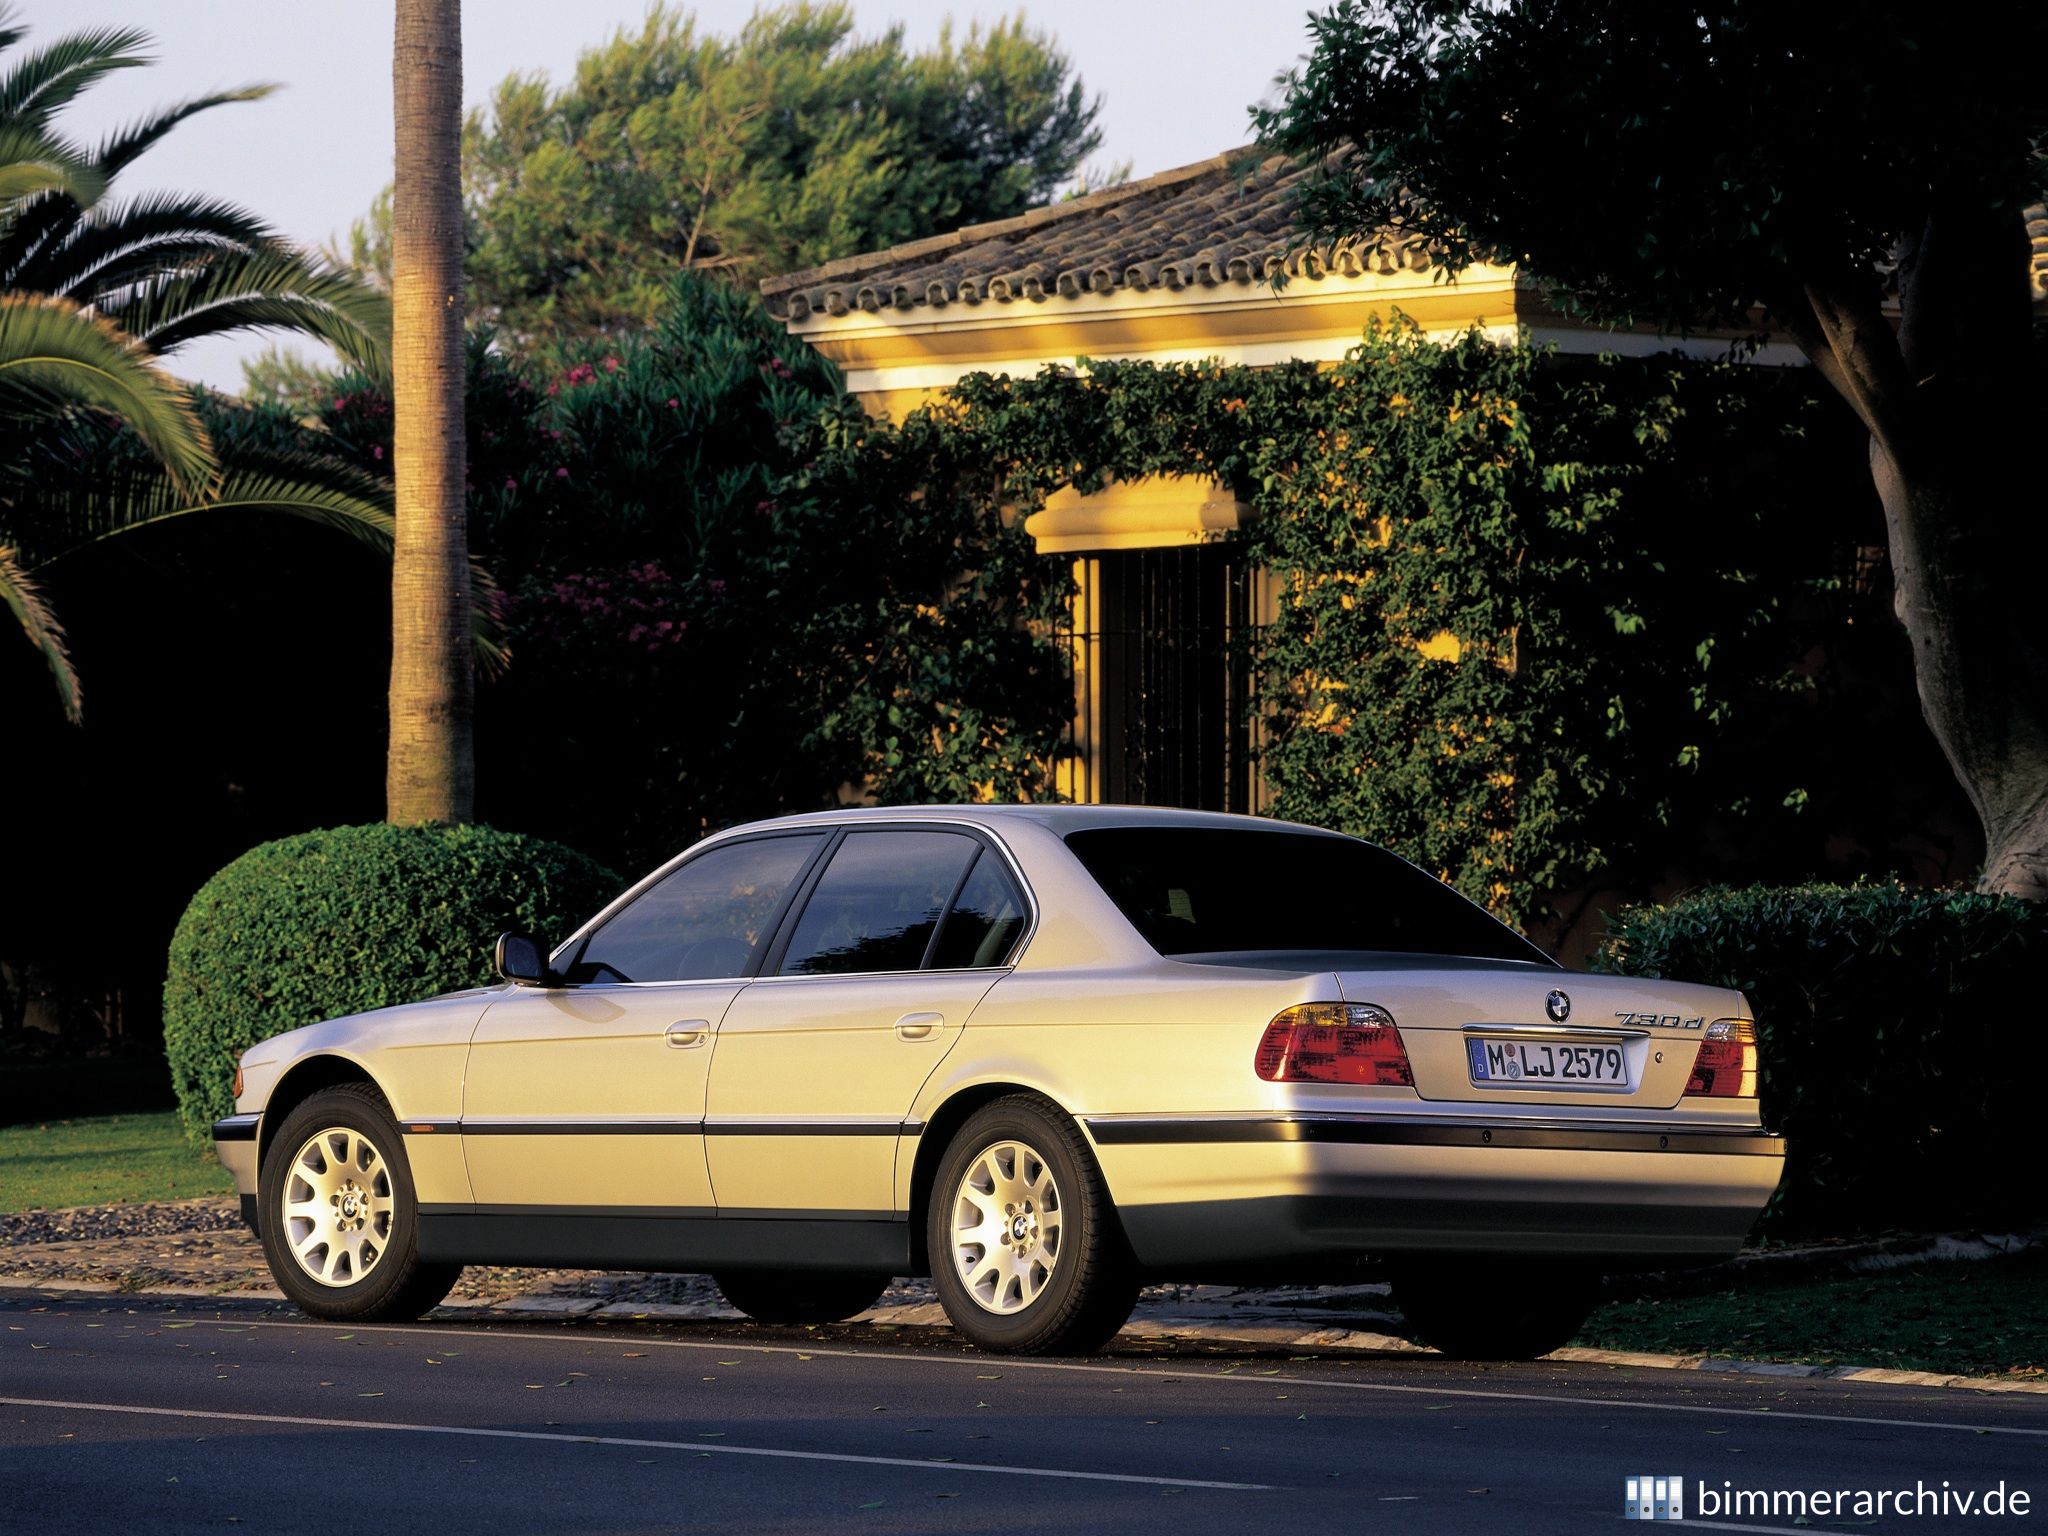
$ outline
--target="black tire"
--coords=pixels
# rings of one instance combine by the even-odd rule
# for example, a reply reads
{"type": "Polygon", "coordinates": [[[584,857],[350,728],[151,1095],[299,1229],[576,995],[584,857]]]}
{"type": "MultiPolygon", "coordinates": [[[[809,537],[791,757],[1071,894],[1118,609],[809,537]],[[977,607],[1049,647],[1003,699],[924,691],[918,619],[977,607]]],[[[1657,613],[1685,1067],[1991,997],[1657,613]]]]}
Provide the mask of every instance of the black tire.
{"type": "Polygon", "coordinates": [[[842,1322],[871,1307],[886,1289],[889,1277],[857,1273],[751,1270],[720,1272],[713,1277],[728,1303],[758,1323],[782,1325],[806,1325],[842,1322]]]}
{"type": "MultiPolygon", "coordinates": [[[[927,1203],[927,1241],[936,1292],[955,1328],[979,1349],[1022,1354],[1073,1355],[1092,1353],[1113,1338],[1132,1312],[1139,1288],[1136,1270],[1098,1165],[1078,1127],[1054,1105],[1035,1094],[1015,1094],[993,1101],[974,1113],[952,1140],[939,1164],[927,1203]],[[1051,1251],[1052,1258],[1036,1295],[1024,1301],[1021,1284],[994,1299],[1015,1309],[1001,1312],[970,1288],[969,1277],[981,1259],[955,1246],[956,1201],[963,1215],[971,1211],[962,1194],[963,1181],[982,1159],[1008,1143],[1029,1150],[1050,1174],[1059,1218],[1056,1249],[1033,1246],[1019,1261],[1051,1251]]],[[[1030,1210],[1021,1243],[1043,1244],[1046,1233],[1028,1223],[1030,1210]]]]}
{"type": "MultiPolygon", "coordinates": [[[[335,1321],[401,1321],[417,1319],[444,1299],[461,1273],[462,1265],[422,1263],[418,1256],[418,1205],[401,1134],[381,1095],[368,1083],[349,1083],[319,1091],[290,1111],[272,1138],[259,1175],[260,1228],[265,1255],[274,1278],[288,1299],[312,1316],[335,1321]],[[363,1205],[352,1229],[330,1248],[313,1241],[319,1235],[287,1213],[286,1198],[309,1194],[311,1185],[295,1165],[312,1139],[329,1131],[350,1132],[368,1142],[375,1156],[359,1167],[333,1163],[340,1176],[362,1179],[365,1192],[375,1197],[376,1209],[363,1205]],[[370,1241],[358,1273],[353,1263],[342,1269],[332,1252],[364,1237],[370,1241]],[[294,1240],[334,1277],[334,1284],[315,1278],[294,1254],[294,1240]]],[[[338,1219],[342,1209],[339,1196],[331,1203],[338,1219]]]]}
{"type": "Polygon", "coordinates": [[[1588,1268],[1566,1262],[1478,1255],[1411,1261],[1392,1266],[1392,1295],[1413,1335],[1451,1358],[1480,1361],[1536,1359],[1568,1344],[1584,1324],[1598,1301],[1599,1275],[1588,1268]]]}

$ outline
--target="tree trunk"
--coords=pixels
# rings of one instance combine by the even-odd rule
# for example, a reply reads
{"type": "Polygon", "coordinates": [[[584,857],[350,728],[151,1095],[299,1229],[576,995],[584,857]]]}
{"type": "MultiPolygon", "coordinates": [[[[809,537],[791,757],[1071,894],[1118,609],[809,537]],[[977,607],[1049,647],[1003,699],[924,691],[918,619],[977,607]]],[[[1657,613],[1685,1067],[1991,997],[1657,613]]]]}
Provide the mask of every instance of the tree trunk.
{"type": "Polygon", "coordinates": [[[393,405],[397,524],[393,557],[393,649],[389,701],[387,820],[398,823],[469,821],[474,798],[472,639],[465,494],[463,263],[464,235],[460,180],[462,69],[459,0],[397,0],[394,44],[395,172],[392,206],[393,405]]]}
{"type": "MultiPolygon", "coordinates": [[[[2048,548],[2031,508],[2017,507],[2022,487],[2001,483],[1997,469],[2011,464],[2011,444],[1986,443],[1981,459],[1967,447],[1948,455],[1947,476],[1905,472],[1874,440],[1870,463],[1887,518],[1897,613],[1912,641],[1916,685],[1924,716],[1981,820],[1987,844],[1980,889],[2048,902],[2048,644],[2044,644],[2039,583],[2048,548]]],[[[1970,436],[2000,431],[1994,420],[1979,420],[1970,436]]]]}
{"type": "Polygon", "coordinates": [[[1898,323],[1886,316],[1873,274],[1806,281],[1803,304],[1784,309],[1809,358],[1870,430],[1870,464],[1887,520],[1896,612],[1911,641],[1916,686],[1924,717],[1979,817],[1987,843],[1981,890],[2048,901],[2048,632],[2041,620],[2041,572],[2048,567],[2048,526],[2022,477],[2031,466],[2024,445],[2044,403],[2041,370],[2032,336],[2032,251],[2019,210],[1978,202],[1940,205],[1898,247],[1898,323]]]}

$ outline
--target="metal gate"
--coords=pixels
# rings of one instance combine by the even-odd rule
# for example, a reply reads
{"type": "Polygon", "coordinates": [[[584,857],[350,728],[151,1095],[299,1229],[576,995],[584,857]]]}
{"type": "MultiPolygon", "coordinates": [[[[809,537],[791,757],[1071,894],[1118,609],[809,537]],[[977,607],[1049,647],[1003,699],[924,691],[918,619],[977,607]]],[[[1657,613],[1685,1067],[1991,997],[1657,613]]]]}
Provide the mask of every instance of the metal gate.
{"type": "Polygon", "coordinates": [[[1067,788],[1074,800],[1243,811],[1252,809],[1253,778],[1250,761],[1252,585],[1239,545],[1233,542],[1104,552],[1084,561],[1077,626],[1070,632],[1079,696],[1069,742],[1075,750],[1067,788]]]}

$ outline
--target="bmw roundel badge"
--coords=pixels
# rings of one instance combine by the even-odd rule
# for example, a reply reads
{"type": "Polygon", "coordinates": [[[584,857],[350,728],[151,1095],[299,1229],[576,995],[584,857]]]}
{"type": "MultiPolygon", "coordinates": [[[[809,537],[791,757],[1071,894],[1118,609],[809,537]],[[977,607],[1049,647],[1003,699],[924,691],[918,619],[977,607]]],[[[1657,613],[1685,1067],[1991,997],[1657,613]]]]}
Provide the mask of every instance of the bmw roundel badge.
{"type": "Polygon", "coordinates": [[[1546,1014],[1552,1022],[1562,1024],[1568,1019],[1571,1011],[1571,1001],[1568,995],[1561,990],[1551,990],[1546,998],[1545,1007],[1546,1014]]]}

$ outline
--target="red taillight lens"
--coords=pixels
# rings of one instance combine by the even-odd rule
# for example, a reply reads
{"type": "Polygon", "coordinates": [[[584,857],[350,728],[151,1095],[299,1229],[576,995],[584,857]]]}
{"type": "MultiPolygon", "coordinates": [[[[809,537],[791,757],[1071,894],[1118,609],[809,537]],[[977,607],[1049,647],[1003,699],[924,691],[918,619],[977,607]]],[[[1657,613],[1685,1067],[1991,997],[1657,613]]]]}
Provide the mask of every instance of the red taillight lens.
{"type": "Polygon", "coordinates": [[[1754,1023],[1743,1019],[1723,1019],[1707,1024],[1685,1092],[1689,1095],[1754,1097],[1757,1093],[1758,1061],[1754,1023]]]}
{"type": "Polygon", "coordinates": [[[1372,1005],[1326,1003],[1297,1006],[1283,1011],[1268,1026],[1254,1055],[1257,1076],[1268,1081],[1305,1081],[1357,1085],[1413,1086],[1412,1070],[1395,1022],[1386,1011],[1372,1005]]]}

